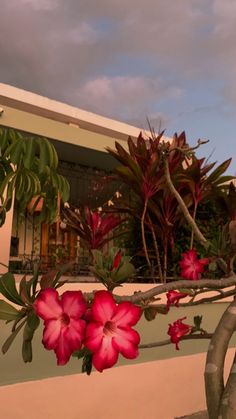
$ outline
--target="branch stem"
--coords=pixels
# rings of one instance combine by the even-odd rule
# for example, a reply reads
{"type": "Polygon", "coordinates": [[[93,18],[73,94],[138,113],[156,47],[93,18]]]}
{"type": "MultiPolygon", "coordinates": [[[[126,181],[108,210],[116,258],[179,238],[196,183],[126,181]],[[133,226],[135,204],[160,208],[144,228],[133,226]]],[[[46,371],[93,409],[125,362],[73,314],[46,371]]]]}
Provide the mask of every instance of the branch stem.
{"type": "Polygon", "coordinates": [[[224,379],[223,375],[225,358],[231,337],[236,328],[236,300],[234,300],[228,307],[221,318],[212,337],[208,350],[205,369],[205,384],[206,398],[209,417],[212,419],[218,419],[221,400],[224,390],[224,379]]]}
{"type": "Polygon", "coordinates": [[[193,230],[195,235],[203,246],[206,248],[208,247],[208,242],[199,229],[195,221],[189,212],[188,209],[179,193],[174,186],[174,185],[171,179],[168,162],[166,155],[164,158],[164,170],[167,183],[168,186],[170,190],[175,197],[180,206],[181,209],[185,218],[193,230]]]}

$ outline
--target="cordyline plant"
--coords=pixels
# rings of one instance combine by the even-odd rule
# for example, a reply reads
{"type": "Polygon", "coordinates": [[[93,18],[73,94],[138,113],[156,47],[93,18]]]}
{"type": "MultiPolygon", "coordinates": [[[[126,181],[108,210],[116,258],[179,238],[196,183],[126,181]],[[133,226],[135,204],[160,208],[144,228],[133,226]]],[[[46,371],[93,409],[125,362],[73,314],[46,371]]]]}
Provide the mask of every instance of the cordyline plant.
{"type": "MultiPolygon", "coordinates": [[[[140,220],[143,247],[148,267],[151,273],[152,269],[146,238],[146,232],[150,231],[156,256],[157,273],[161,282],[166,282],[168,266],[168,252],[174,253],[176,232],[187,221],[195,220],[198,206],[204,199],[216,199],[225,187],[225,182],[232,180],[232,176],[223,176],[230,163],[231,159],[227,160],[211,172],[216,163],[209,164],[205,163],[205,159],[197,159],[193,149],[188,146],[184,132],[178,136],[176,133],[171,141],[167,141],[163,136],[163,132],[157,136],[153,135],[145,139],[141,133],[136,140],[128,139],[128,150],[124,149],[118,142],[115,143],[116,151],[108,148],[108,152],[119,161],[120,165],[115,170],[117,175],[130,189],[135,194],[137,202],[135,206],[127,201],[122,203],[123,209],[127,211],[140,220]]],[[[192,230],[189,248],[193,248],[194,236],[201,237],[201,243],[206,242],[195,224],[192,230]]],[[[199,141],[197,148],[203,142],[199,141]]],[[[122,208],[113,208],[117,210],[122,208]]]]}
{"type": "Polygon", "coordinates": [[[76,232],[79,237],[80,237],[91,254],[94,249],[100,249],[104,247],[103,246],[121,234],[114,231],[124,220],[120,216],[111,214],[103,214],[97,210],[93,211],[86,206],[82,209],[77,209],[65,208],[63,212],[64,220],[67,226],[76,232]]]}
{"type": "MultiPolygon", "coordinates": [[[[63,271],[54,271],[40,277],[37,268],[29,280],[24,276],[17,287],[13,275],[9,272],[0,277],[0,291],[4,298],[0,302],[0,319],[12,324],[11,334],[2,347],[3,354],[7,352],[17,334],[23,329],[22,355],[25,362],[32,361],[32,340],[41,320],[44,324],[42,343],[46,349],[54,351],[59,365],[65,365],[72,356],[82,359],[82,371],[90,374],[93,368],[100,372],[115,365],[120,354],[129,359],[135,359],[141,349],[173,344],[178,351],[181,347],[182,341],[192,339],[209,339],[210,343],[206,362],[205,375],[206,395],[208,412],[211,419],[236,417],[235,388],[235,362],[225,385],[223,378],[225,358],[230,339],[236,328],[236,276],[231,262],[231,270],[221,279],[202,279],[208,265],[219,256],[210,253],[212,247],[197,225],[194,213],[194,199],[198,201],[205,191],[212,193],[214,188],[221,184],[222,166],[207,185],[203,174],[197,190],[189,186],[190,176],[184,177],[190,166],[181,167],[192,155],[183,135],[174,137],[173,144],[160,142],[160,138],[148,140],[148,146],[140,136],[136,145],[129,139],[129,148],[132,153],[132,157],[123,149],[116,145],[120,160],[128,164],[118,170],[125,179],[129,178],[130,184],[142,199],[143,208],[140,214],[141,228],[145,235],[145,227],[151,230],[156,248],[156,238],[161,230],[155,227],[154,220],[158,213],[154,208],[158,204],[153,198],[168,187],[168,199],[174,199],[180,216],[190,225],[189,233],[194,232],[194,239],[200,243],[204,257],[200,257],[190,241],[189,249],[183,253],[179,263],[180,279],[169,283],[165,283],[152,287],[147,292],[136,292],[132,295],[119,296],[114,292],[115,288],[128,281],[134,270],[130,261],[120,249],[111,249],[106,254],[102,250],[102,246],[105,242],[105,235],[117,225],[113,217],[106,220],[100,215],[87,209],[82,221],[73,215],[71,224],[86,241],[93,255],[93,273],[104,285],[104,290],[85,293],[78,291],[66,291],[59,294],[58,289],[64,285],[62,279],[63,271]],[[134,327],[143,313],[147,320],[153,320],[158,313],[167,314],[172,307],[199,305],[221,300],[226,297],[232,297],[232,301],[227,308],[213,333],[209,333],[202,328],[202,315],[196,316],[192,324],[184,317],[178,318],[170,324],[166,332],[169,338],[164,341],[140,345],[140,336],[134,327]],[[166,304],[159,304],[158,300],[161,295],[166,296],[166,304]],[[216,295],[207,297],[207,291],[216,290],[216,295]],[[198,198],[194,195],[198,191],[198,198]]],[[[228,252],[232,261],[236,253],[235,239],[236,235],[235,218],[235,189],[225,187],[226,195],[224,203],[230,207],[231,220],[228,224],[229,246],[228,252]]],[[[201,162],[196,169],[201,170],[201,162]]]]}

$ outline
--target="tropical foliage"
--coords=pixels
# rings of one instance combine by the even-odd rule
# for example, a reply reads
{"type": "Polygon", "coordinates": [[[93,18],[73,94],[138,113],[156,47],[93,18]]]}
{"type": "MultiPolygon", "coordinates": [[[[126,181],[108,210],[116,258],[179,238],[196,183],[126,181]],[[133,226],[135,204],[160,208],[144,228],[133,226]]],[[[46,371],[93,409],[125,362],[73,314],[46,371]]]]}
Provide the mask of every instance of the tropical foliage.
{"type": "MultiPolygon", "coordinates": [[[[168,167],[169,176],[178,195],[195,221],[199,205],[207,199],[215,200],[219,199],[226,204],[228,188],[225,184],[234,178],[228,175],[224,175],[232,159],[227,160],[215,168],[216,163],[208,164],[204,158],[198,159],[195,154],[194,150],[189,147],[186,141],[185,132],[179,135],[175,134],[171,142],[166,141],[162,133],[157,136],[153,135],[145,139],[141,133],[137,140],[128,139],[128,151],[117,142],[115,144],[116,150],[108,149],[109,153],[118,160],[120,164],[116,169],[116,174],[133,192],[136,198],[135,202],[121,201],[117,210],[128,212],[141,221],[142,242],[148,266],[153,274],[153,268],[150,261],[150,251],[147,245],[147,234],[151,235],[152,243],[150,247],[155,249],[157,274],[161,280],[165,282],[168,269],[168,257],[174,256],[177,233],[185,223],[186,219],[185,213],[182,209],[178,197],[171,192],[166,175],[166,167],[168,167]]],[[[194,243],[194,230],[192,229],[190,241],[190,249],[194,243]]],[[[232,186],[230,192],[232,196],[232,186]]]]}
{"type": "MultiPolygon", "coordinates": [[[[65,291],[59,295],[58,289],[64,285],[62,275],[68,269],[54,270],[40,277],[37,266],[31,279],[23,277],[17,287],[14,275],[8,272],[0,277],[0,292],[4,298],[0,302],[0,319],[12,324],[11,333],[2,346],[2,352],[6,353],[17,335],[23,328],[22,354],[24,362],[32,362],[32,340],[42,318],[44,326],[42,343],[47,350],[54,351],[58,365],[65,365],[72,356],[82,359],[82,372],[90,374],[93,368],[100,372],[115,365],[120,355],[128,359],[135,359],[141,349],[172,344],[179,351],[182,341],[190,339],[210,339],[205,372],[205,381],[208,412],[211,419],[236,417],[235,396],[235,363],[224,386],[224,362],[230,339],[236,328],[236,276],[234,272],[234,261],[236,253],[235,186],[224,184],[233,178],[224,175],[229,165],[229,159],[213,170],[213,164],[208,164],[202,159],[198,160],[193,149],[187,145],[185,135],[175,135],[172,142],[163,141],[162,134],[146,140],[140,135],[137,141],[128,139],[128,152],[116,142],[116,149],[109,152],[121,162],[115,173],[126,183],[136,196],[137,206],[125,201],[115,211],[126,211],[139,220],[145,256],[150,267],[150,252],[147,246],[146,235],[149,229],[155,251],[159,276],[163,283],[144,292],[136,291],[133,295],[119,296],[113,292],[115,288],[128,281],[135,271],[130,260],[121,249],[115,248],[104,250],[112,232],[121,222],[120,217],[109,214],[102,215],[85,207],[84,212],[69,211],[67,222],[81,237],[87,245],[92,256],[92,272],[106,289],[85,293],[78,291],[65,291]],[[198,305],[220,300],[231,296],[231,301],[214,332],[210,333],[202,328],[202,315],[195,316],[193,324],[185,323],[186,317],[178,318],[170,324],[166,332],[169,338],[165,341],[140,344],[140,335],[134,328],[143,313],[148,321],[154,320],[158,314],[168,314],[172,307],[198,305]],[[213,241],[205,236],[197,224],[197,211],[206,198],[227,210],[227,218],[213,241]],[[164,283],[166,279],[168,252],[174,252],[178,229],[188,223],[185,239],[185,248],[178,266],[180,278],[170,283],[164,283]],[[214,263],[222,263],[224,275],[213,279],[204,277],[214,263]],[[194,247],[198,241],[201,254],[194,247]],[[159,303],[160,296],[164,297],[164,303],[159,303]],[[215,294],[206,294],[214,289],[215,294]]],[[[13,197],[11,190],[18,186],[10,180],[24,167],[24,152],[19,163],[15,159],[11,167],[12,154],[7,159],[9,171],[3,180],[8,196],[13,197]]],[[[36,173],[41,180],[40,160],[36,151],[36,173]]],[[[48,161],[45,171],[55,170],[48,161]]],[[[8,201],[1,194],[3,204],[8,201]]]]}
{"type": "Polygon", "coordinates": [[[58,194],[65,203],[69,198],[69,185],[67,181],[64,177],[57,173],[58,163],[58,157],[54,146],[45,138],[30,136],[12,129],[0,128],[0,225],[4,224],[7,213],[10,209],[15,198],[18,204],[19,210],[21,214],[34,196],[36,199],[32,211],[34,210],[41,198],[43,198],[43,206],[39,217],[39,221],[52,222],[58,214],[58,194]]]}

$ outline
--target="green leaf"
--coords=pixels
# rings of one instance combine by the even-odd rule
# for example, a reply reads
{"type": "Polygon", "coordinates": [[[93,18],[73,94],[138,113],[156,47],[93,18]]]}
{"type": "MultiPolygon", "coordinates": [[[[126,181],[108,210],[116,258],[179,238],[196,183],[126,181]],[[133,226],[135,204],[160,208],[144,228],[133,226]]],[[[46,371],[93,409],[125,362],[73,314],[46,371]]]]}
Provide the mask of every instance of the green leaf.
{"type": "Polygon", "coordinates": [[[232,160],[231,158],[222,163],[211,173],[207,179],[207,182],[214,182],[226,171],[230,164],[232,160]]]}
{"type": "Polygon", "coordinates": [[[201,325],[203,316],[197,316],[199,315],[195,316],[194,317],[194,323],[196,330],[197,331],[201,329],[201,325]]]}
{"type": "Polygon", "coordinates": [[[217,264],[214,260],[213,262],[211,262],[208,266],[209,271],[214,272],[217,270],[217,264]]]}
{"type": "Polygon", "coordinates": [[[23,163],[25,168],[30,169],[32,165],[36,150],[37,142],[36,144],[35,138],[28,138],[26,144],[26,150],[25,155],[23,159],[23,163]]]}
{"type": "Polygon", "coordinates": [[[111,276],[113,280],[120,283],[126,281],[124,280],[130,279],[133,275],[135,271],[135,268],[131,263],[127,262],[129,263],[125,263],[117,270],[119,271],[115,272],[114,277],[112,274],[111,276]]]}
{"type": "MultiPolygon", "coordinates": [[[[38,327],[40,323],[40,319],[39,318],[35,313],[33,310],[32,313],[31,311],[27,318],[27,324],[32,334],[32,331],[35,331],[38,327]]],[[[28,339],[29,337],[29,333],[30,333],[28,330],[28,339]]]]}
{"type": "Polygon", "coordinates": [[[4,296],[10,301],[14,303],[19,305],[24,306],[24,304],[17,291],[15,284],[15,280],[13,274],[9,272],[7,272],[7,273],[1,276],[0,279],[0,291],[2,294],[4,296]]]}
{"type": "Polygon", "coordinates": [[[144,317],[145,317],[147,321],[151,321],[155,319],[157,314],[159,314],[166,315],[169,311],[169,309],[165,306],[149,306],[144,309],[144,317]]]}
{"type": "Polygon", "coordinates": [[[155,307],[150,306],[150,307],[145,308],[144,311],[144,316],[147,321],[151,321],[155,319],[158,312],[157,308],[155,307]]]}
{"type": "Polygon", "coordinates": [[[83,347],[85,348],[79,350],[72,353],[72,356],[77,358],[80,359],[82,358],[89,352],[87,348],[83,347]]]}
{"type": "Polygon", "coordinates": [[[32,294],[35,298],[36,290],[39,278],[39,263],[35,263],[33,266],[33,276],[30,281],[32,288],[32,294]]]}
{"type": "Polygon", "coordinates": [[[41,276],[40,284],[41,290],[51,287],[52,287],[54,279],[57,273],[56,269],[51,271],[41,276]]]}
{"type": "Polygon", "coordinates": [[[7,129],[2,129],[0,132],[0,142],[1,156],[5,151],[5,150],[8,145],[9,138],[8,131],[7,129]]]}
{"type": "Polygon", "coordinates": [[[11,334],[4,343],[2,347],[2,353],[5,354],[9,349],[14,340],[21,329],[24,325],[26,321],[26,317],[19,325],[11,334]]]}
{"type": "Polygon", "coordinates": [[[69,198],[70,194],[70,185],[66,178],[64,176],[58,175],[61,179],[61,185],[62,185],[60,189],[59,190],[60,196],[63,202],[67,202],[69,198]]]}
{"type": "Polygon", "coordinates": [[[30,340],[23,340],[22,349],[22,357],[25,363],[30,362],[32,362],[32,344],[30,340]]]}
{"type": "Polygon", "coordinates": [[[14,309],[16,308],[12,306],[5,301],[4,300],[0,300],[0,319],[3,320],[15,320],[19,315],[19,314],[18,310],[14,309]]]}
{"type": "Polygon", "coordinates": [[[23,334],[22,355],[23,359],[25,363],[33,361],[32,360],[32,340],[34,336],[34,334],[40,323],[40,321],[38,317],[33,310],[28,315],[23,334]]]}
{"type": "Polygon", "coordinates": [[[6,208],[1,208],[0,215],[0,227],[5,223],[6,217],[6,208]]]}
{"type": "Polygon", "coordinates": [[[98,265],[99,268],[102,268],[103,266],[103,256],[102,252],[96,249],[93,249],[92,252],[93,257],[94,261],[95,264],[98,265]]]}
{"type": "Polygon", "coordinates": [[[29,292],[30,285],[26,279],[26,276],[24,275],[20,282],[19,287],[19,293],[22,300],[25,304],[31,304],[32,301],[31,300],[29,292]]]}
{"type": "Polygon", "coordinates": [[[14,172],[10,172],[5,178],[1,185],[0,186],[0,196],[3,196],[4,191],[7,186],[15,176],[15,173],[14,172]]]}
{"type": "Polygon", "coordinates": [[[87,373],[85,374],[90,375],[92,370],[92,353],[88,353],[84,356],[82,364],[82,373],[87,373]]]}
{"type": "Polygon", "coordinates": [[[194,290],[190,289],[182,288],[178,290],[180,293],[184,293],[190,295],[190,296],[194,295],[194,290]]]}

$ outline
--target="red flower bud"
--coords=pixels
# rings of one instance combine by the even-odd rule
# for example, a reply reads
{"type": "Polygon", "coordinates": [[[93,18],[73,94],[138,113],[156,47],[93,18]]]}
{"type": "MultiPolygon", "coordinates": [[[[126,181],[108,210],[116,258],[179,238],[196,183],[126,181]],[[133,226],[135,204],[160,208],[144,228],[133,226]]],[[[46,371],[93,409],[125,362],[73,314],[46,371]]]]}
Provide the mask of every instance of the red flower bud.
{"type": "Polygon", "coordinates": [[[111,270],[112,272],[113,270],[118,268],[120,264],[122,256],[121,251],[120,249],[115,256],[113,262],[113,264],[111,270]]]}
{"type": "Polygon", "coordinates": [[[179,319],[172,324],[169,324],[169,327],[168,332],[167,332],[171,339],[171,342],[175,344],[176,346],[176,350],[179,350],[179,348],[178,344],[181,339],[182,336],[189,334],[192,328],[191,326],[186,324],[182,323],[182,319],[183,320],[187,318],[185,317],[181,319],[179,319]]]}
{"type": "Polygon", "coordinates": [[[177,308],[179,305],[179,300],[186,297],[188,295],[187,293],[183,293],[173,290],[169,291],[168,291],[167,295],[166,293],[167,299],[167,307],[168,309],[171,305],[175,305],[177,308]]]}

